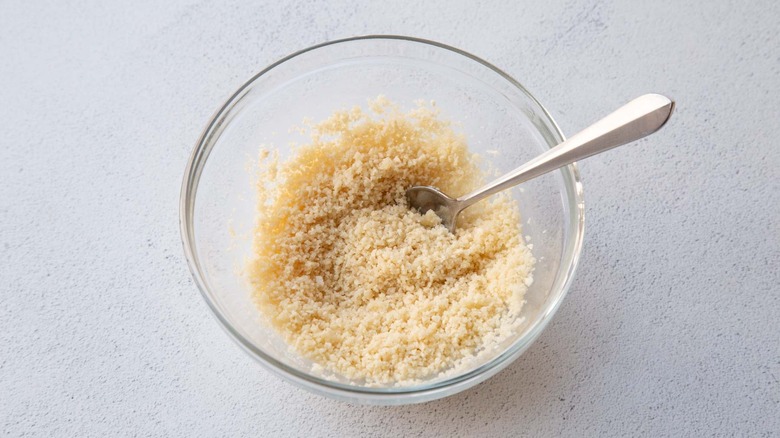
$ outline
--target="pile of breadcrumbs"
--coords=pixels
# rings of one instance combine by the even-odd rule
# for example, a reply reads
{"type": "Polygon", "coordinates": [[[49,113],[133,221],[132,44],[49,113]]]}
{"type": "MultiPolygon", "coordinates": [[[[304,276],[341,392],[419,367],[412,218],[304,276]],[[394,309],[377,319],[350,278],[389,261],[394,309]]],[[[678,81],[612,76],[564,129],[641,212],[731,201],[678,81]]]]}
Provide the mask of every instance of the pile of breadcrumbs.
{"type": "Polygon", "coordinates": [[[333,373],[371,385],[405,384],[433,377],[510,335],[516,324],[535,261],[521,236],[519,210],[510,198],[499,196],[471,207],[460,215],[456,234],[451,234],[432,211],[423,216],[408,207],[403,193],[412,185],[432,185],[455,197],[477,187],[483,178],[463,139],[431,107],[422,104],[406,114],[382,98],[372,102],[368,113],[358,108],[333,114],[329,119],[310,128],[311,143],[296,147],[292,158],[281,164],[266,152],[261,153],[258,218],[249,277],[258,307],[295,350],[333,373]]]}

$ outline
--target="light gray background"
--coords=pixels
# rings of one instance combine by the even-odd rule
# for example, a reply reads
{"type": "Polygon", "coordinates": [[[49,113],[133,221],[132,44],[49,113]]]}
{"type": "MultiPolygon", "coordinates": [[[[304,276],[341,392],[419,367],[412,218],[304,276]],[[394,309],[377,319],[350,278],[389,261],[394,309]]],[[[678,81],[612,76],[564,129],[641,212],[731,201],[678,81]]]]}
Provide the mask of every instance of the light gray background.
{"type": "Polygon", "coordinates": [[[780,8],[777,2],[586,1],[373,3],[358,1],[265,2],[161,1],[0,1],[0,432],[7,435],[334,436],[457,436],[730,435],[777,436],[780,432],[780,226],[779,170],[780,8]],[[469,391],[429,404],[401,407],[353,406],[311,395],[275,378],[237,348],[212,318],[194,286],[182,255],[177,222],[179,186],[186,160],[204,124],[220,103],[252,74],[286,54],[326,40],[367,33],[394,33],[430,38],[473,52],[504,69],[535,93],[569,134],[637,95],[651,91],[671,94],[680,105],[671,123],[651,140],[580,163],[587,204],[586,245],[574,285],[553,323],[527,353],[499,375],[469,391]]]}

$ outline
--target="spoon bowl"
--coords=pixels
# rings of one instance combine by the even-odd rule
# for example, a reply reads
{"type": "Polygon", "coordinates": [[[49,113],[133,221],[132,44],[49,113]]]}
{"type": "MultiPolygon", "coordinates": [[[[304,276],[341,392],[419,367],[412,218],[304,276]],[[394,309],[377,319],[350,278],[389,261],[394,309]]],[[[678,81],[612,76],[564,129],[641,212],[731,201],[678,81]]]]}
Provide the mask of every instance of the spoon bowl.
{"type": "Polygon", "coordinates": [[[433,210],[436,215],[440,217],[444,226],[454,233],[457,216],[463,208],[458,208],[458,203],[457,199],[450,197],[435,187],[429,186],[415,186],[407,190],[406,195],[408,203],[424,215],[427,211],[433,210]]]}

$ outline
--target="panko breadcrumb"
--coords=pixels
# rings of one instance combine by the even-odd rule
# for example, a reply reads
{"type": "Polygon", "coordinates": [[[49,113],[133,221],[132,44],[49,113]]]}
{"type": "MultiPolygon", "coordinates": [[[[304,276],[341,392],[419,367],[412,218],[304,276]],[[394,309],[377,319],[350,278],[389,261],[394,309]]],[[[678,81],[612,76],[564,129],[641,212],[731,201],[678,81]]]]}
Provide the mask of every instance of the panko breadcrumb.
{"type": "Polygon", "coordinates": [[[296,148],[291,159],[281,163],[264,151],[260,160],[258,219],[254,239],[254,255],[248,271],[257,307],[295,350],[329,371],[368,385],[396,385],[433,377],[482,350],[505,339],[516,324],[535,261],[521,235],[519,209],[513,200],[502,195],[469,208],[460,217],[456,234],[450,233],[432,211],[422,215],[408,207],[403,193],[413,185],[433,185],[452,195],[462,195],[483,182],[475,157],[469,153],[465,141],[431,107],[421,104],[406,114],[381,97],[371,102],[367,112],[358,108],[338,112],[310,129],[311,143],[296,148]]]}

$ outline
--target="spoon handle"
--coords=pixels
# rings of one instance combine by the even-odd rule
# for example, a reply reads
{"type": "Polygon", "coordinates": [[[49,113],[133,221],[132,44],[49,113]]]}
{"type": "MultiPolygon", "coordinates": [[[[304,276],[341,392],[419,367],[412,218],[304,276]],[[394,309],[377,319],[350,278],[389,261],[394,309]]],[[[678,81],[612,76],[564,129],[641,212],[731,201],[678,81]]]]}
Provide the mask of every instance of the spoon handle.
{"type": "Polygon", "coordinates": [[[479,189],[456,200],[461,210],[491,195],[576,161],[640,139],[657,131],[668,121],[674,107],[674,102],[668,98],[657,94],[646,94],[633,100],[572,137],[507,174],[479,189]]]}

